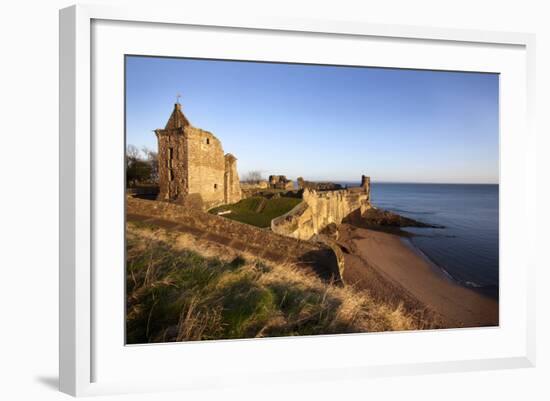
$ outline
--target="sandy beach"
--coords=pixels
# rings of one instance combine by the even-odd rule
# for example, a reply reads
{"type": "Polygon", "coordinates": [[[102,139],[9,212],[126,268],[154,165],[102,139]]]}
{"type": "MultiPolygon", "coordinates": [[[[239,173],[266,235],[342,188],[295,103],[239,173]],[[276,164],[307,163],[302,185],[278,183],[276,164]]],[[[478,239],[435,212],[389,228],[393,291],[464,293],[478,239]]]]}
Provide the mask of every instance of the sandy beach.
{"type": "Polygon", "coordinates": [[[346,266],[344,278],[347,283],[370,291],[373,295],[391,302],[402,302],[410,309],[415,309],[437,319],[442,328],[498,326],[498,301],[454,282],[404,239],[394,234],[344,225],[339,226],[339,242],[347,252],[345,256],[346,266]]]}

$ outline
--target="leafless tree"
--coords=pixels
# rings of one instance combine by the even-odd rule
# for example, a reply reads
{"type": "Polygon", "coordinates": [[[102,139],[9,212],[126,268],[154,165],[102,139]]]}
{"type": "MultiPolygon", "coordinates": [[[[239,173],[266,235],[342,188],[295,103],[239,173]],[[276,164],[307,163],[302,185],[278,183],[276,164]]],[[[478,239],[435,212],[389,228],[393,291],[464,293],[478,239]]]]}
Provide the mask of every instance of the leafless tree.
{"type": "Polygon", "coordinates": [[[250,171],[245,175],[244,180],[245,182],[254,183],[258,183],[258,182],[263,180],[262,174],[261,171],[257,170],[253,170],[255,171],[250,171]]]}
{"type": "Polygon", "coordinates": [[[149,162],[143,158],[143,156],[140,151],[136,146],[129,144],[126,149],[126,176],[127,186],[129,187],[138,185],[140,183],[148,183],[151,179],[151,166],[149,162]]]}
{"type": "Polygon", "coordinates": [[[126,150],[127,162],[129,163],[133,161],[138,160],[140,157],[140,153],[139,149],[135,146],[131,144],[128,144],[126,150]]]}
{"type": "Polygon", "coordinates": [[[143,154],[144,154],[147,161],[150,164],[151,168],[151,180],[155,182],[158,182],[158,153],[152,150],[145,146],[142,149],[143,154]]]}

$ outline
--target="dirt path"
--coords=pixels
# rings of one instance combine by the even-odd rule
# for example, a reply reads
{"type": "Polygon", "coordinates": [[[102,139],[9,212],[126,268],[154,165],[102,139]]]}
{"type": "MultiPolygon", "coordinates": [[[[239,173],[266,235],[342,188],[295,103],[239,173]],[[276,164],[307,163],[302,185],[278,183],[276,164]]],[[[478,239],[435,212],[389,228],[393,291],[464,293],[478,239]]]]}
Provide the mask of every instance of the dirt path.
{"type": "Polygon", "coordinates": [[[349,248],[350,252],[346,257],[346,269],[344,277],[347,282],[372,291],[378,296],[390,298],[397,292],[403,298],[414,304],[414,300],[440,315],[443,327],[474,327],[498,325],[498,302],[473,290],[463,287],[452,281],[412,247],[408,245],[397,235],[343,225],[340,228],[340,242],[349,248]]]}

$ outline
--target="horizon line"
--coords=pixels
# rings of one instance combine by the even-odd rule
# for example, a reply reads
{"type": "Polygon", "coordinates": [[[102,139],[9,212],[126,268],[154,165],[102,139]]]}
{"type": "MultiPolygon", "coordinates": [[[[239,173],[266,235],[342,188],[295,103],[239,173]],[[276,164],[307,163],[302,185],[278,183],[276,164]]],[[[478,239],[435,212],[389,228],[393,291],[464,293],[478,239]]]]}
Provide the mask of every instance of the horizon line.
{"type": "MultiPolygon", "coordinates": [[[[412,181],[395,181],[375,180],[371,180],[371,185],[372,183],[385,184],[426,184],[455,185],[499,185],[499,182],[440,182],[412,181]]],[[[324,179],[322,180],[306,180],[313,182],[322,182],[345,183],[356,183],[360,184],[360,180],[336,180],[324,179]]]]}

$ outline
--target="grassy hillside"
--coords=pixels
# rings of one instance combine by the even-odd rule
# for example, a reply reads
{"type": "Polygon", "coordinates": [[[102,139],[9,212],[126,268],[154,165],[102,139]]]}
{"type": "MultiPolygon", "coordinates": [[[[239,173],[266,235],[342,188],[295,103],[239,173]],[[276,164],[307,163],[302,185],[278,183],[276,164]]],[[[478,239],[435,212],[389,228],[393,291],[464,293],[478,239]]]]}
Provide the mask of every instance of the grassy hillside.
{"type": "Polygon", "coordinates": [[[231,213],[223,215],[224,217],[259,227],[270,227],[271,220],[289,211],[302,201],[300,198],[290,197],[281,197],[268,199],[260,196],[255,196],[241,200],[237,203],[230,205],[226,205],[212,209],[210,213],[216,214],[221,211],[231,211],[231,213]]]}
{"type": "Polygon", "coordinates": [[[424,325],[401,308],[393,308],[375,301],[366,293],[328,283],[287,265],[273,266],[238,256],[230,250],[218,249],[213,252],[208,246],[193,238],[187,239],[153,227],[129,224],[127,232],[127,343],[137,343],[245,338],[281,336],[346,333],[417,329],[424,325]]]}

